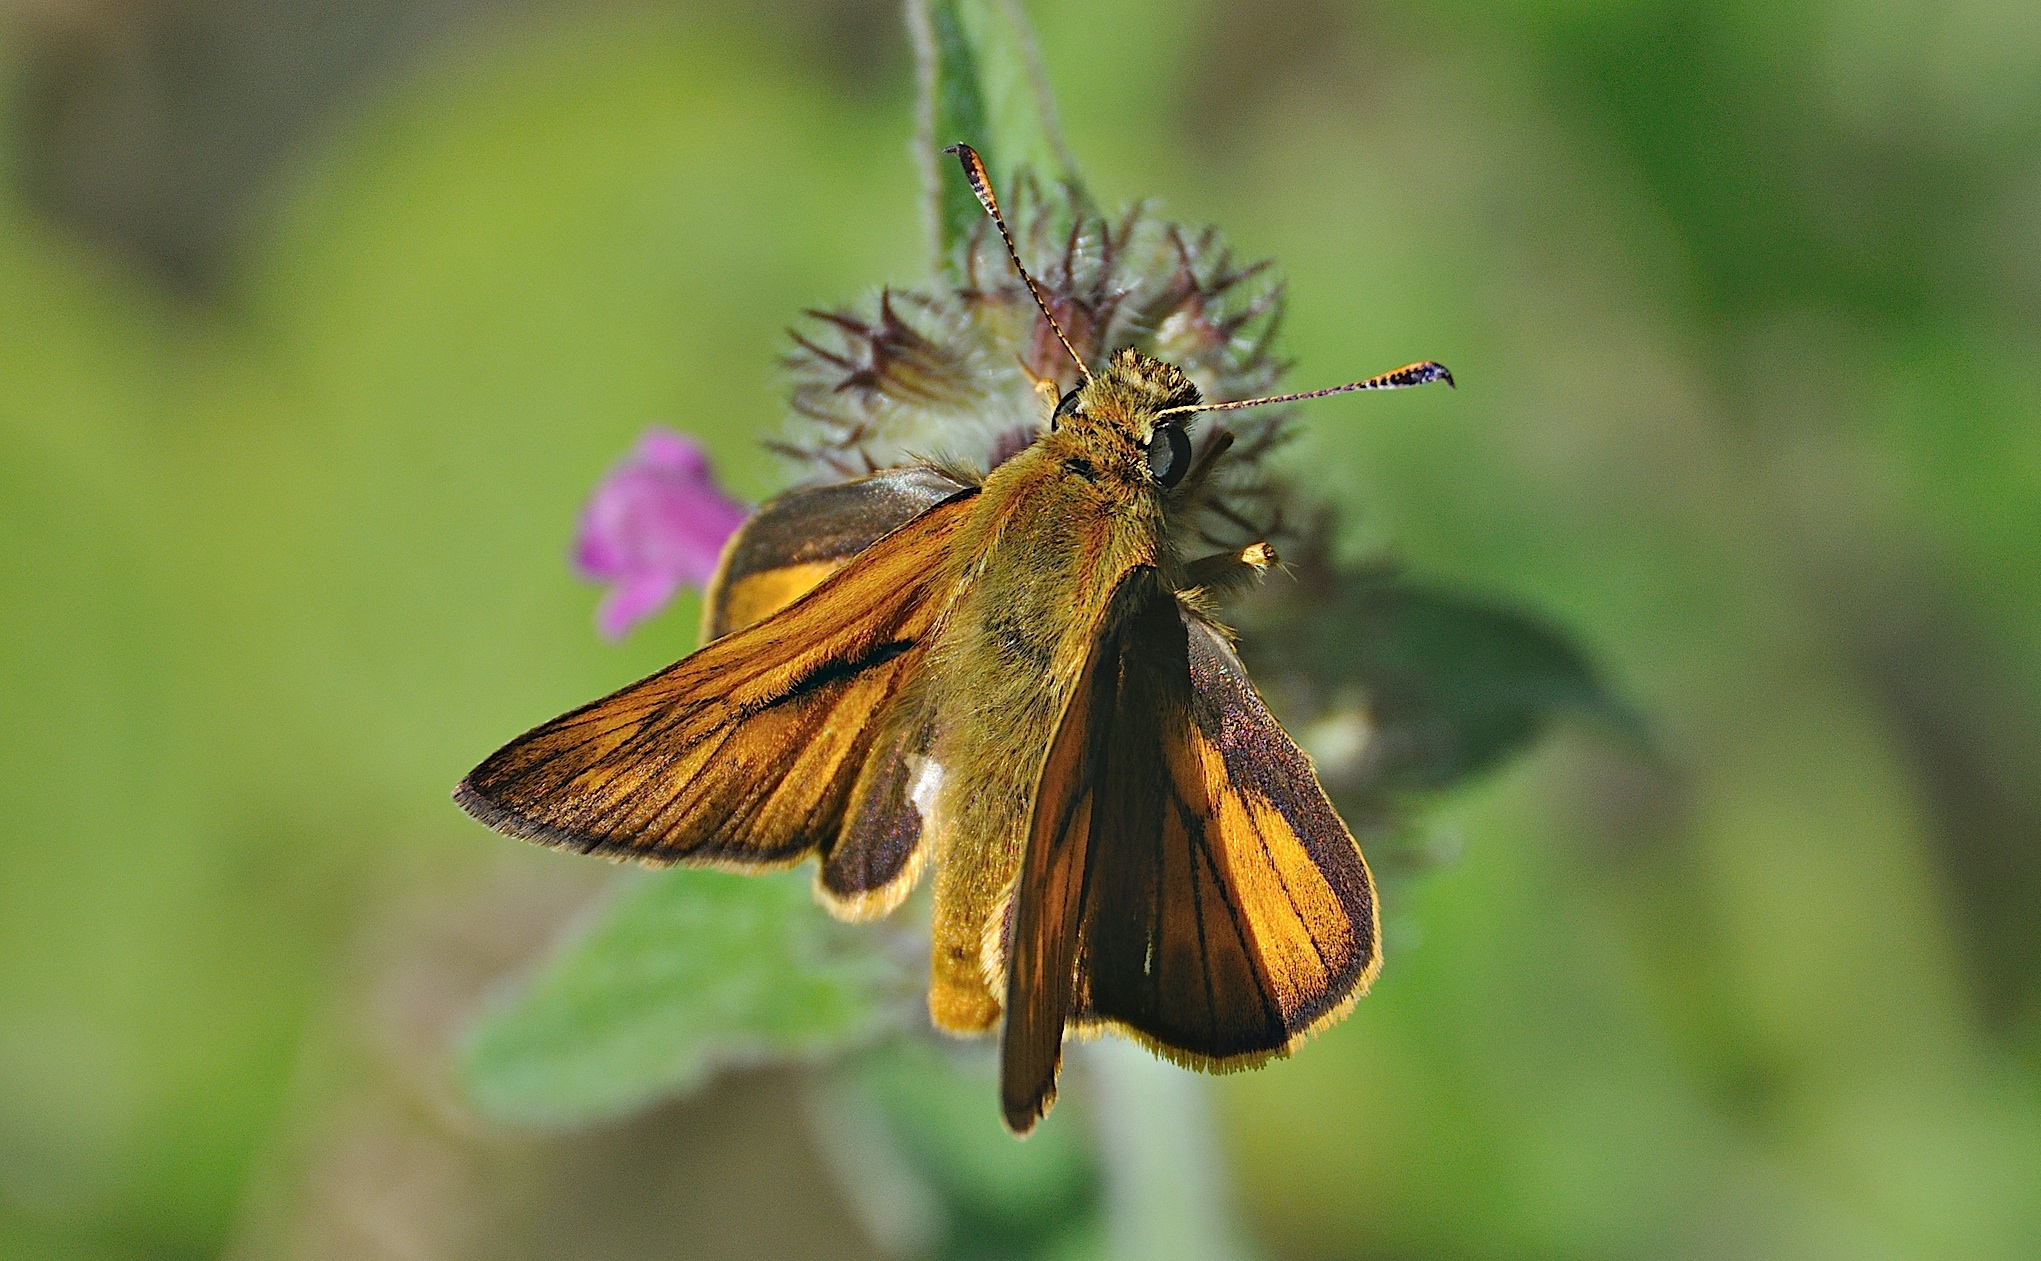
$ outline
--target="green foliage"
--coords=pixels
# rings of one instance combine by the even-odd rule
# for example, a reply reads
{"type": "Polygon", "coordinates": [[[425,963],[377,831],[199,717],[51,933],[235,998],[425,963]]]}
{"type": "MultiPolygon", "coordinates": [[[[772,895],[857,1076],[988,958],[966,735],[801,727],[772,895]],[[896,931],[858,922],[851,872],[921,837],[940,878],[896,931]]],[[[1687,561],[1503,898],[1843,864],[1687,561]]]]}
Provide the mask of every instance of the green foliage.
{"type": "Polygon", "coordinates": [[[844,1074],[845,1088],[871,1103],[877,1140],[889,1142],[940,1206],[940,1244],[943,1255],[966,1257],[997,1254],[1060,1255],[1101,1228],[1102,1169],[1081,1117],[1068,1108],[1051,1115],[1025,1143],[1017,1145],[985,1103],[997,1090],[996,1062],[989,1047],[953,1047],[923,1039],[902,1042],[851,1063],[844,1074]]]}
{"type": "Polygon", "coordinates": [[[680,870],[638,883],[506,1001],[484,1016],[468,1037],[461,1068],[472,1095],[489,1115],[517,1122],[576,1123],[612,1116],[700,1085],[717,1067],[838,1054],[895,1025],[917,997],[904,981],[907,970],[888,958],[870,930],[860,936],[828,919],[813,902],[806,880],[797,872],[765,879],[680,870]]]}
{"type": "MultiPolygon", "coordinates": [[[[918,49],[930,131],[924,149],[960,142],[974,144],[988,165],[1004,157],[994,141],[976,51],[966,35],[961,3],[933,0],[922,8],[922,47],[918,49]]],[[[968,187],[955,180],[941,179],[933,159],[925,156],[935,183],[936,258],[946,259],[957,242],[968,239],[984,215],[968,187]]]]}
{"type": "Polygon", "coordinates": [[[1310,710],[1323,710],[1342,701],[1363,707],[1371,730],[1364,784],[1376,810],[1400,792],[1448,789],[1520,752],[1558,716],[1568,713],[1600,721],[1611,731],[1642,742],[1642,724],[1605,686],[1569,635],[1543,620],[1493,602],[1413,581],[1396,571],[1378,569],[1305,575],[1296,585],[1278,587],[1251,608],[1243,651],[1258,678],[1310,710]]]}
{"type": "Polygon", "coordinates": [[[446,800],[447,787],[503,733],[668,661],[686,647],[689,601],[616,652],[591,637],[591,594],[562,563],[581,494],[647,424],[685,408],[741,492],[771,485],[754,436],[775,414],[769,347],[791,310],[916,259],[913,185],[900,175],[899,104],[826,114],[813,87],[750,52],[733,60],[672,23],[641,14],[530,31],[474,63],[442,64],[384,99],[292,184],[276,221],[233,285],[229,313],[179,306],[5,197],[0,222],[0,583],[0,689],[8,715],[0,762],[9,800],[0,865],[0,1255],[217,1255],[240,1216],[250,1173],[341,977],[354,984],[366,908],[477,880],[518,853],[464,821],[446,800]],[[777,214],[788,230],[741,260],[673,227],[726,236],[777,214]],[[826,220],[788,216],[811,179],[842,194],[826,220]]]}

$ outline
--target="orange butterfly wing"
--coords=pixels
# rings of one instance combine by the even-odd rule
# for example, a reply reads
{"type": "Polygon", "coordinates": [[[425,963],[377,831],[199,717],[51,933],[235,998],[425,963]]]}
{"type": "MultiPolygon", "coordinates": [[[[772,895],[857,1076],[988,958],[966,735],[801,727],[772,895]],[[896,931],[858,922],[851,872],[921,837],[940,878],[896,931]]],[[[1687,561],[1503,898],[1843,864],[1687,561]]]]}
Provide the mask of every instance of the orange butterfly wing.
{"type": "Polygon", "coordinates": [[[908,845],[898,845],[901,819],[864,817],[891,804],[881,789],[904,749],[888,713],[917,669],[951,596],[942,559],[969,513],[973,495],[966,489],[928,509],[867,547],[813,590],[765,619],[714,641],[673,666],[528,732],[486,759],[455,791],[456,800],[486,825],[552,847],[659,865],[681,862],[754,869],[790,865],[818,848],[828,860],[841,837],[859,834],[892,835],[900,854],[890,874],[899,878],[916,848],[918,819],[908,845]]]}
{"type": "Polygon", "coordinates": [[[703,640],[712,640],[760,620],[793,602],[891,531],[966,490],[968,484],[939,469],[923,465],[887,470],[859,480],[791,490],[761,505],[729,540],[704,599],[703,640]]]}
{"type": "Polygon", "coordinates": [[[1163,592],[1147,598],[1096,656],[1049,752],[1013,906],[1006,1029],[1002,1049],[1002,1101],[1009,1127],[1025,1133],[1053,1102],[1064,1029],[1124,1031],[1171,1060],[1211,1071],[1247,1067],[1279,1055],[1345,1013],[1379,967],[1374,887],[1360,849],[1326,797],[1308,760],[1267,711],[1226,641],[1163,592]]]}

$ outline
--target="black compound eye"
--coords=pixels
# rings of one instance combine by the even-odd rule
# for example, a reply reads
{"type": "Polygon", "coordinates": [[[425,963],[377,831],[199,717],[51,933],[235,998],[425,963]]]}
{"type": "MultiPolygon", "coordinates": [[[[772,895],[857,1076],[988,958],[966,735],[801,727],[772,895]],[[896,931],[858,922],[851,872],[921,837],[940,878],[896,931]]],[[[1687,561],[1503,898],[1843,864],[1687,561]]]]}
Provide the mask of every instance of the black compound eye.
{"type": "Polygon", "coordinates": [[[1146,448],[1148,469],[1155,481],[1164,488],[1172,488],[1178,484],[1189,470],[1191,459],[1191,442],[1184,430],[1178,425],[1166,423],[1156,426],[1146,448]]]}
{"type": "Polygon", "coordinates": [[[1076,411],[1081,387],[1076,387],[1064,394],[1061,398],[1050,420],[1050,429],[1055,429],[1063,418],[1073,415],[1076,411]]]}

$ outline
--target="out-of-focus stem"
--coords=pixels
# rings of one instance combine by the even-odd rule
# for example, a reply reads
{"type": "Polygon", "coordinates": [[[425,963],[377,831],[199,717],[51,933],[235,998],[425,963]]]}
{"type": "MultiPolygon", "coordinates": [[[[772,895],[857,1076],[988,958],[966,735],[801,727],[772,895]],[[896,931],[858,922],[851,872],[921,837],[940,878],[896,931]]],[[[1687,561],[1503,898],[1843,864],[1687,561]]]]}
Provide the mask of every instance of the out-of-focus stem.
{"type": "Polygon", "coordinates": [[[922,176],[924,206],[934,276],[949,275],[957,246],[983,225],[977,204],[950,164],[937,158],[940,150],[959,141],[973,146],[982,156],[996,184],[1005,189],[1024,169],[1075,189],[1080,181],[1064,140],[1031,27],[1018,0],[905,0],[904,13],[915,53],[917,72],[917,115],[916,160],[922,176]]]}
{"type": "Polygon", "coordinates": [[[1066,1049],[1082,1074],[1083,1103],[1096,1128],[1106,1177],[1107,1223],[1112,1256],[1118,1261],[1239,1261],[1254,1255],[1244,1242],[1235,1219],[1205,1079],[1162,1061],[1133,1043],[1110,1037],[1094,1042],[1070,1044],[1066,1049]]]}

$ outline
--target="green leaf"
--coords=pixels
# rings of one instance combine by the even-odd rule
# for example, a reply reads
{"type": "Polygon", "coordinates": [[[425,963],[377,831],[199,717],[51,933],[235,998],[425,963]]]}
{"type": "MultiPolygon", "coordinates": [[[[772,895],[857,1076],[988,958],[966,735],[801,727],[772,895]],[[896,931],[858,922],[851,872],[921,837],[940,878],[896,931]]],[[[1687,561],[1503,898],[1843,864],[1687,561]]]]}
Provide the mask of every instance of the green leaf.
{"type": "Polygon", "coordinates": [[[805,872],[753,877],[702,871],[675,871],[630,887],[581,935],[571,940],[519,991],[476,1023],[463,1050],[461,1074],[476,1105],[497,1120],[568,1125],[612,1116],[697,1087],[720,1065],[825,1057],[871,1040],[905,1010],[906,973],[882,952],[879,928],[838,926],[813,903],[805,872]]]}
{"type": "Polygon", "coordinates": [[[917,147],[923,168],[936,273],[954,278],[958,247],[982,221],[984,213],[942,149],[959,141],[973,145],[984,159],[996,187],[1006,190],[1023,169],[1075,184],[1078,175],[1064,147],[1031,30],[1016,0],[915,0],[907,6],[919,67],[921,133],[917,147]]]}
{"type": "Polygon", "coordinates": [[[1367,737],[1348,766],[1335,752],[1318,751],[1327,781],[1378,796],[1451,787],[1522,751],[1561,712],[1575,712],[1599,721],[1626,738],[1645,743],[1643,724],[1607,687],[1567,633],[1532,615],[1488,599],[1409,581],[1396,572],[1376,569],[1307,576],[1294,595],[1255,607],[1254,632],[1242,646],[1251,666],[1300,709],[1336,718],[1341,711],[1365,713],[1367,737]]]}

